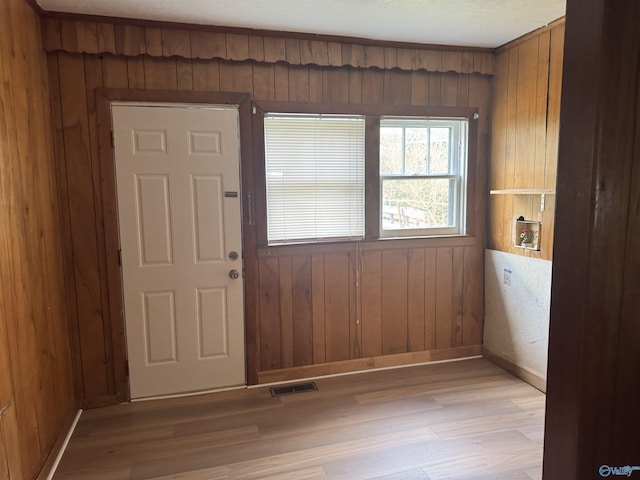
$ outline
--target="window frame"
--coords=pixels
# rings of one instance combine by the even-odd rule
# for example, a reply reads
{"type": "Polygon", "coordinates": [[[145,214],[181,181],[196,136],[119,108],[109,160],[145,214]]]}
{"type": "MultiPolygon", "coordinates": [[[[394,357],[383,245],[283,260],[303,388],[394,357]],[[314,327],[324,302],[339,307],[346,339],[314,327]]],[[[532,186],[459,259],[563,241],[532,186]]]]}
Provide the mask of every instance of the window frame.
{"type": "MultiPolygon", "coordinates": [[[[469,140],[468,131],[469,119],[462,117],[395,116],[394,116],[382,116],[380,128],[384,127],[382,123],[387,120],[391,123],[396,123],[403,128],[420,127],[434,128],[437,124],[451,129],[452,135],[449,144],[454,146],[454,151],[449,152],[449,161],[453,168],[449,167],[449,173],[435,174],[426,173],[422,175],[418,174],[411,175],[385,174],[380,171],[380,187],[378,201],[380,205],[380,225],[379,238],[415,237],[422,238],[449,235],[464,235],[466,224],[466,200],[467,192],[468,144],[469,140]],[[454,181],[455,191],[452,214],[454,219],[451,226],[432,227],[408,229],[384,229],[382,223],[383,194],[384,182],[390,180],[405,180],[409,181],[421,179],[446,179],[454,181]],[[466,132],[467,138],[463,148],[461,144],[466,132]]],[[[405,143],[403,147],[403,165],[405,162],[405,143]]]]}
{"type": "MultiPolygon", "coordinates": [[[[358,190],[357,204],[361,207],[348,213],[350,220],[356,220],[356,225],[363,227],[359,235],[354,234],[318,237],[307,237],[303,236],[283,238],[269,238],[269,217],[270,183],[268,179],[266,151],[265,156],[266,207],[267,213],[267,239],[269,246],[349,241],[360,240],[364,239],[364,223],[365,189],[364,174],[366,161],[364,135],[366,131],[365,116],[352,114],[309,114],[273,112],[266,112],[263,118],[263,125],[267,125],[267,118],[291,120],[297,118],[303,120],[308,119],[313,121],[332,120],[347,120],[352,121],[357,120],[357,129],[362,135],[362,144],[355,149],[350,146],[347,156],[352,160],[356,158],[361,161],[348,164],[356,167],[357,176],[361,175],[362,183],[346,182],[343,178],[344,185],[348,184],[350,189],[358,190]],[[354,211],[361,215],[353,215],[354,211]]],[[[272,228],[276,231],[278,222],[274,221],[272,228]]],[[[342,177],[335,176],[335,172],[331,172],[334,180],[342,177]]],[[[267,147],[266,130],[265,132],[265,151],[267,147]]],[[[349,131],[350,139],[353,132],[352,127],[349,131]]],[[[315,146],[327,145],[320,142],[315,146]]],[[[330,217],[335,219],[335,214],[330,217]]],[[[332,139],[336,137],[328,137],[332,139]]],[[[349,173],[353,173],[350,169],[349,173]]]]}
{"type": "Polygon", "coordinates": [[[365,228],[364,238],[358,241],[365,244],[369,242],[385,242],[388,246],[439,244],[444,240],[449,245],[454,238],[462,239],[475,236],[478,211],[472,207],[475,202],[477,188],[478,160],[478,107],[412,106],[377,105],[363,104],[359,105],[281,102],[273,101],[257,102],[253,101],[253,172],[245,172],[254,178],[255,192],[245,192],[247,202],[249,225],[255,225],[256,244],[262,253],[290,252],[295,253],[340,251],[355,242],[347,240],[310,241],[293,244],[268,245],[267,232],[266,181],[264,137],[264,115],[274,113],[285,113],[357,115],[365,115],[365,228]],[[382,237],[380,221],[380,190],[381,186],[379,161],[380,119],[386,116],[456,118],[468,118],[467,168],[466,199],[464,207],[467,213],[465,217],[463,233],[453,234],[437,234],[425,236],[404,236],[382,237]]]}

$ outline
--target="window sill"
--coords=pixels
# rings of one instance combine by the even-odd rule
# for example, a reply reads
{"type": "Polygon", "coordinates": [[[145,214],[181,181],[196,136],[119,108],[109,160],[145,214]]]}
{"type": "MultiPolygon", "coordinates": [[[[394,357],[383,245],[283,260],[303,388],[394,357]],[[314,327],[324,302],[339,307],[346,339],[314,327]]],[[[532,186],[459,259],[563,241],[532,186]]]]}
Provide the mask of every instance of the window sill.
{"type": "Polygon", "coordinates": [[[428,248],[458,246],[473,246],[478,244],[478,237],[470,235],[443,235],[439,236],[419,237],[392,237],[369,240],[333,242],[322,242],[266,246],[257,246],[257,257],[319,254],[342,253],[353,252],[358,248],[363,251],[411,248],[428,248]]]}

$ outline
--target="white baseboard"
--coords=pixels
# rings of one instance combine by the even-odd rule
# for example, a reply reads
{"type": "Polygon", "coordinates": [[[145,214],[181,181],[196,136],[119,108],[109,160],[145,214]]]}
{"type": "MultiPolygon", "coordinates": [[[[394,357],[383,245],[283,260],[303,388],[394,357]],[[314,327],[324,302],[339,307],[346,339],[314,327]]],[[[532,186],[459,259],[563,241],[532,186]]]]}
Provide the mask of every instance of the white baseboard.
{"type": "Polygon", "coordinates": [[[54,461],[46,477],[46,480],[52,480],[59,464],[72,436],[75,429],[83,411],[82,409],[79,409],[70,427],[58,452],[54,461]]]}

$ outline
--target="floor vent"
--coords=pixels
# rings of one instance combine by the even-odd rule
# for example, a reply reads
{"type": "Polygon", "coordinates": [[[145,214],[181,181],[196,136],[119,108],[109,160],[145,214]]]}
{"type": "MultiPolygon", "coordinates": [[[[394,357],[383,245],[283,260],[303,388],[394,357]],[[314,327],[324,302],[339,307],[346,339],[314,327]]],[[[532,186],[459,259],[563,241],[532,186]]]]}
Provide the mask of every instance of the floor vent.
{"type": "Polygon", "coordinates": [[[305,383],[293,385],[278,387],[271,387],[270,390],[272,396],[275,397],[279,396],[299,393],[318,390],[317,386],[314,381],[313,382],[305,383]]]}

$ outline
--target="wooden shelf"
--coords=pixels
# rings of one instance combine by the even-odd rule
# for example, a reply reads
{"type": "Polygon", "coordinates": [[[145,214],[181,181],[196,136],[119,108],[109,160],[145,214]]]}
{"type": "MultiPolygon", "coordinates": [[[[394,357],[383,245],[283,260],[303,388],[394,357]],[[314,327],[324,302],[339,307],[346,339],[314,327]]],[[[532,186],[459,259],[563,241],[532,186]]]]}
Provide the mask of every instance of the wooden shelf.
{"type": "Polygon", "coordinates": [[[498,189],[496,190],[490,190],[490,194],[494,195],[495,194],[500,194],[523,195],[538,195],[555,194],[555,189],[498,189]]]}

